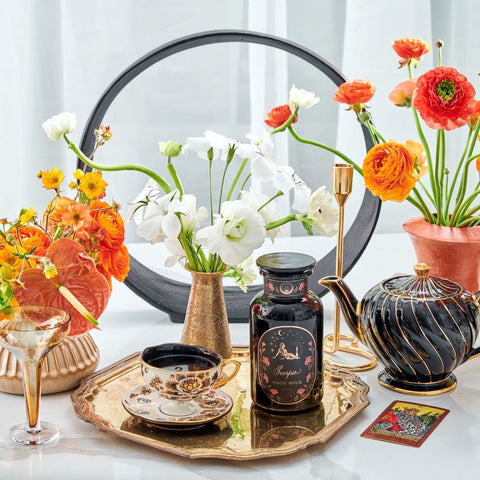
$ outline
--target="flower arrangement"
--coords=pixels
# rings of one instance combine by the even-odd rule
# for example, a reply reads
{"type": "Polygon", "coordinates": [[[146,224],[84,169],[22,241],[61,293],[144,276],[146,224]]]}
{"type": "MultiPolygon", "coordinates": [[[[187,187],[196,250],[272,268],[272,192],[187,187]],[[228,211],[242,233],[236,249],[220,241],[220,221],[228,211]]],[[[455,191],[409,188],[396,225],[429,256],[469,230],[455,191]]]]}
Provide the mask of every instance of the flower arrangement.
{"type": "Polygon", "coordinates": [[[277,106],[268,114],[266,124],[273,128],[271,134],[287,130],[297,141],[330,151],[354,167],[357,172],[364,177],[365,186],[383,201],[409,202],[415,206],[429,223],[452,227],[467,227],[480,225],[480,204],[478,198],[480,191],[480,182],[476,183],[472,191],[467,192],[469,175],[475,168],[480,174],[480,153],[474,152],[479,135],[480,101],[475,99],[475,89],[466,77],[453,68],[441,65],[442,41],[437,42],[439,65],[414,79],[413,72],[419,62],[431,49],[431,45],[421,39],[411,38],[402,38],[394,41],[392,47],[400,58],[400,68],[406,67],[408,78],[395,86],[388,98],[397,106],[412,110],[419,141],[409,140],[405,142],[387,141],[375,127],[367,104],[375,94],[376,88],[369,80],[356,80],[340,85],[334,95],[334,101],[348,106],[348,110],[353,111],[360,123],[368,129],[374,144],[364,159],[361,167],[353,160],[338,150],[320,142],[301,137],[292,126],[298,119],[298,108],[290,101],[288,105],[277,106]],[[464,126],[467,130],[465,145],[460,157],[451,172],[446,163],[446,133],[464,126]],[[437,133],[434,147],[430,146],[424,132],[424,125],[437,133]],[[422,179],[428,175],[428,182],[422,179]]]}
{"type": "MultiPolygon", "coordinates": [[[[263,244],[267,237],[273,241],[283,224],[295,221],[301,222],[308,233],[313,235],[313,229],[324,235],[331,236],[336,232],[338,209],[324,185],[314,192],[302,181],[290,166],[279,166],[273,159],[273,144],[270,133],[264,130],[262,136],[247,135],[249,142],[244,143],[207,130],[203,137],[189,137],[184,145],[174,141],[159,142],[160,152],[166,159],[167,169],[171,178],[167,180],[151,169],[138,164],[106,165],[88,158],[68,137],[70,131],[64,113],[51,118],[44,125],[47,134],[53,141],[63,138],[68,146],[82,161],[96,172],[126,170],[142,172],[149,177],[145,187],[132,202],[126,215],[127,220],[133,219],[137,226],[137,234],[153,243],[163,240],[171,255],[166,262],[167,267],[179,262],[198,272],[216,272],[225,271],[225,276],[231,276],[243,290],[256,278],[250,267],[252,263],[251,254],[263,244]],[[195,196],[187,192],[175,168],[175,162],[181,161],[180,156],[195,154],[204,160],[209,189],[209,208],[197,206],[197,200],[195,196]],[[292,212],[281,216],[275,204],[275,199],[293,192],[292,212]],[[269,197],[248,187],[253,178],[274,186],[277,192],[269,197]],[[214,198],[214,176],[217,167],[220,171],[217,176],[220,187],[218,198],[214,198]],[[231,169],[236,169],[230,184],[225,184],[226,172],[231,169]]],[[[298,108],[308,108],[319,100],[311,93],[298,89],[293,89],[293,101],[298,108]]]]}
{"type": "MultiPolygon", "coordinates": [[[[74,194],[72,198],[64,195],[61,189],[64,178],[63,172],[54,167],[47,171],[39,171],[37,175],[45,189],[53,192],[54,196],[40,216],[32,206],[21,210],[17,219],[10,221],[2,218],[0,233],[0,309],[19,304],[43,304],[60,307],[70,312],[72,318],[70,336],[86,332],[98,324],[96,319],[106,307],[112,286],[112,277],[120,281],[124,281],[129,269],[129,255],[124,243],[125,231],[123,221],[118,211],[119,207],[115,202],[109,203],[104,200],[107,185],[100,172],[88,172],[77,170],[68,186],[74,194]]],[[[101,126],[96,135],[96,149],[112,137],[108,128],[101,126]]],[[[58,129],[71,129],[75,119],[66,115],[64,124],[55,129],[54,125],[50,124],[50,134],[54,135],[58,129]]]]}

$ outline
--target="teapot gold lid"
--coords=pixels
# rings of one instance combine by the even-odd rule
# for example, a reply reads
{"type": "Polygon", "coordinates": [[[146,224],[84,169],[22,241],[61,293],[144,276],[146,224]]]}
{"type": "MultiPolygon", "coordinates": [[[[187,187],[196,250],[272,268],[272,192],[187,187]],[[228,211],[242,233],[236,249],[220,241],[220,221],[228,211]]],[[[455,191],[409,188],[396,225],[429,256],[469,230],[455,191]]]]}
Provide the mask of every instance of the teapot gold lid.
{"type": "Polygon", "coordinates": [[[421,262],[414,265],[415,275],[403,275],[390,278],[381,283],[382,289],[389,293],[404,297],[413,298],[432,299],[432,300],[459,295],[464,291],[460,285],[449,279],[430,275],[431,267],[425,263],[421,262]]]}

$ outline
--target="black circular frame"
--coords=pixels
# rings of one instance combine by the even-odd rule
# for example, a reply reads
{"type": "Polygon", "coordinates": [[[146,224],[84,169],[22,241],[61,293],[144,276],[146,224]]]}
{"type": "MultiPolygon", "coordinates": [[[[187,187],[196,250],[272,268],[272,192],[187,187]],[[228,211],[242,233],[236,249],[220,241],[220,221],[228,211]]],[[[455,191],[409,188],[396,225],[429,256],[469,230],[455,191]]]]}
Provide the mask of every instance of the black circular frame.
{"type": "MultiPolygon", "coordinates": [[[[216,30],[198,33],[180,38],[151,51],[126,68],[108,87],[97,102],[91,113],[83,132],[80,147],[88,155],[93,151],[95,143],[94,131],[101,123],[106,112],[115,98],[126,85],[146,69],[163,59],[179,52],[200,46],[219,43],[240,42],[260,44],[276,48],[292,54],[316,67],[338,86],[348,80],[327,61],[312,51],[285,39],[261,33],[237,30],[216,30]]],[[[130,270],[125,282],[130,289],[150,304],[169,314],[172,321],[183,322],[191,285],[161,275],[151,270],[136,259],[130,255],[130,270]]],[[[365,189],[363,201],[355,219],[344,238],[344,274],[348,273],[358,260],[366,247],[374,231],[381,208],[381,201],[365,189]]],[[[238,287],[224,287],[229,322],[248,322],[248,314],[251,298],[261,290],[261,285],[249,287],[248,293],[242,293],[238,287]]],[[[321,297],[328,292],[327,288],[318,285],[318,279],[335,272],[336,258],[336,248],[333,248],[329,253],[318,261],[311,277],[310,288],[321,297]]],[[[367,150],[374,145],[366,128],[362,125],[363,133],[367,150]]],[[[84,165],[79,158],[78,164],[81,169],[84,165]]]]}

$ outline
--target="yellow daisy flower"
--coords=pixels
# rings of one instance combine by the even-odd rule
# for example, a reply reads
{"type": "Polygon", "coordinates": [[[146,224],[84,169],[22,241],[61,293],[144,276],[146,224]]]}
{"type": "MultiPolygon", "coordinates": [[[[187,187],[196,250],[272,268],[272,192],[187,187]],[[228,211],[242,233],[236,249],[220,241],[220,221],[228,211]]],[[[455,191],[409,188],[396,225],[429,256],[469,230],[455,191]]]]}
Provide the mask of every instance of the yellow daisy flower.
{"type": "Polygon", "coordinates": [[[99,172],[88,172],[80,179],[80,183],[78,189],[85,194],[87,198],[91,199],[95,199],[100,198],[104,195],[107,184],[99,172]]]}
{"type": "Polygon", "coordinates": [[[62,182],[64,178],[63,172],[57,168],[53,167],[50,171],[42,172],[41,179],[45,188],[48,189],[55,189],[59,187],[62,182]]]}

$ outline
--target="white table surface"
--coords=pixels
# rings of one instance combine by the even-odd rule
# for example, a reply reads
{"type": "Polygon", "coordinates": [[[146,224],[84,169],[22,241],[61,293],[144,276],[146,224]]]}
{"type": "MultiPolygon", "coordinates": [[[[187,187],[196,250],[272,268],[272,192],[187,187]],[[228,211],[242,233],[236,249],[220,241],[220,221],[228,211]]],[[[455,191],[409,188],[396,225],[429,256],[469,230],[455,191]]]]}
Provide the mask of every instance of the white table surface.
{"type": "MultiPolygon", "coordinates": [[[[324,479],[402,479],[409,478],[442,479],[477,477],[480,470],[480,359],[474,359],[456,369],[457,389],[444,394],[427,397],[402,395],[379,386],[376,379],[380,367],[358,374],[370,387],[370,405],[324,445],[315,445],[292,455],[252,461],[230,461],[211,459],[192,460],[170,454],[98,431],[94,426],[81,420],[74,414],[70,399],[70,392],[42,396],[40,419],[51,421],[61,428],[61,438],[55,446],[36,448],[17,447],[9,441],[8,430],[11,425],[25,419],[24,397],[0,393],[0,479],[83,479],[127,480],[143,479],[284,479],[301,478],[324,479]],[[419,449],[362,438],[359,434],[394,400],[412,401],[449,409],[450,413],[419,449]]],[[[100,369],[151,344],[180,341],[182,325],[172,323],[167,317],[134,295],[125,285],[116,283],[110,303],[101,318],[102,331],[92,333],[101,351],[100,369]]],[[[352,289],[360,297],[373,285],[395,273],[411,271],[416,259],[406,234],[375,234],[360,260],[346,278],[352,289]]],[[[233,344],[248,344],[248,324],[231,324],[231,335],[233,344]]],[[[333,301],[330,294],[323,298],[325,309],[325,332],[332,332],[333,301]]],[[[342,331],[349,331],[342,323],[342,331]]]]}

